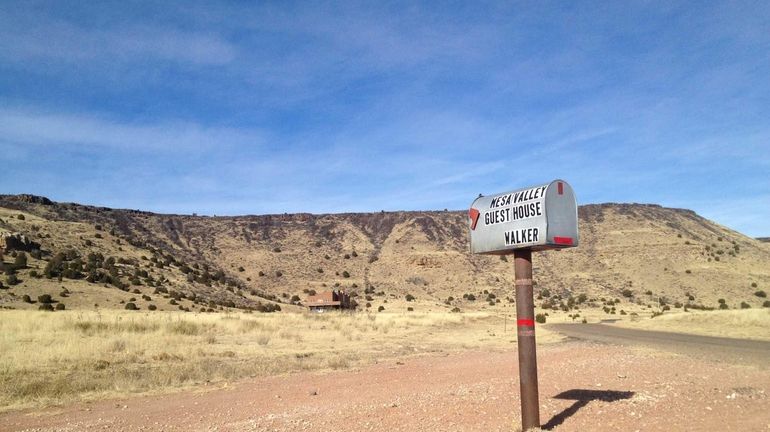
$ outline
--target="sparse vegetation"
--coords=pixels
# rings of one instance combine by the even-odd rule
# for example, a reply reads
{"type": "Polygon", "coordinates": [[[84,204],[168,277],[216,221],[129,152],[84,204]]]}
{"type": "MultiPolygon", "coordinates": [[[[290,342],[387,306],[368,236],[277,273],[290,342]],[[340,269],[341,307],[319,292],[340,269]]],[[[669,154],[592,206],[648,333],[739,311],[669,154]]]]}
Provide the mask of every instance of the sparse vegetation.
{"type": "Polygon", "coordinates": [[[507,338],[487,338],[486,331],[496,318],[484,314],[434,313],[416,312],[365,314],[285,314],[280,316],[237,314],[188,314],[181,312],[112,311],[44,314],[37,311],[4,311],[0,316],[0,328],[4,336],[0,342],[0,362],[3,366],[2,383],[14,383],[0,386],[0,405],[13,408],[28,407],[78,400],[181,387],[208,382],[214,383],[258,375],[272,375],[294,371],[327,369],[332,364],[343,364],[352,367],[414,354],[413,348],[402,343],[406,340],[420,340],[420,349],[429,352],[487,346],[509,347],[507,338]],[[35,347],[56,345],[56,350],[40,350],[35,347]],[[334,351],[325,350],[336,340],[334,351]]]}

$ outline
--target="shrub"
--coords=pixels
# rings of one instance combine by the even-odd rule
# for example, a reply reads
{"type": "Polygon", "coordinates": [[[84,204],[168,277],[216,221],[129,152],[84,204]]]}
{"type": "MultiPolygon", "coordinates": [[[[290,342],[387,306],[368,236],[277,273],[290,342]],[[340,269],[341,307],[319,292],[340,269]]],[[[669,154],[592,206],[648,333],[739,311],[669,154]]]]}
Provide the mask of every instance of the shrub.
{"type": "Polygon", "coordinates": [[[125,309],[128,310],[138,310],[138,308],[133,302],[129,302],[125,304],[125,309]]]}
{"type": "Polygon", "coordinates": [[[53,301],[50,295],[48,294],[45,294],[38,296],[38,302],[43,303],[52,303],[53,301]]]}
{"type": "Polygon", "coordinates": [[[405,297],[406,301],[409,302],[414,301],[415,299],[415,297],[411,294],[407,294],[405,297]]]}
{"type": "Polygon", "coordinates": [[[18,220],[25,220],[25,216],[22,214],[18,214],[17,217],[18,220]]]}
{"type": "Polygon", "coordinates": [[[757,283],[756,282],[752,282],[751,285],[752,288],[756,288],[757,287],[757,283]]]}
{"type": "Polygon", "coordinates": [[[350,273],[347,271],[343,271],[342,275],[344,278],[348,278],[350,277],[350,273]]]}
{"type": "Polygon", "coordinates": [[[454,307],[451,311],[451,312],[456,313],[460,313],[461,311],[459,307],[454,307]]]}
{"type": "Polygon", "coordinates": [[[740,303],[742,304],[740,305],[741,309],[747,309],[752,307],[745,301],[740,303]]]}
{"type": "Polygon", "coordinates": [[[763,298],[766,298],[767,296],[766,292],[762,290],[759,290],[754,293],[755,296],[763,298]]]}
{"type": "Polygon", "coordinates": [[[65,310],[66,307],[65,306],[63,303],[58,303],[55,308],[55,310],[59,311],[60,310],[65,310]]]}
{"type": "Polygon", "coordinates": [[[281,252],[281,248],[279,247],[274,247],[273,250],[273,252],[279,253],[281,252]]]}
{"type": "Polygon", "coordinates": [[[725,303],[720,303],[719,305],[719,309],[724,310],[729,309],[729,306],[725,303]]]}
{"type": "Polygon", "coordinates": [[[54,308],[52,304],[48,303],[43,303],[45,304],[41,304],[38,309],[40,310],[47,311],[54,311],[54,308]]]}
{"type": "Polygon", "coordinates": [[[153,304],[149,304],[151,305],[148,305],[148,310],[153,311],[157,310],[157,306],[153,304]]]}
{"type": "Polygon", "coordinates": [[[381,312],[385,310],[384,305],[383,307],[382,305],[378,307],[378,312],[381,312]]]}
{"type": "Polygon", "coordinates": [[[22,298],[22,301],[26,303],[32,303],[31,297],[29,295],[25,294],[22,298]]]}
{"type": "Polygon", "coordinates": [[[629,298],[633,296],[633,291],[629,289],[625,289],[622,291],[622,295],[625,297],[629,298]]]}
{"type": "Polygon", "coordinates": [[[408,306],[407,311],[414,311],[414,308],[413,307],[409,307],[408,306]]]}
{"type": "Polygon", "coordinates": [[[28,263],[26,254],[23,252],[21,252],[16,255],[13,265],[15,269],[22,269],[26,268],[28,263]]]}
{"type": "Polygon", "coordinates": [[[687,269],[686,271],[685,269],[685,273],[690,274],[692,273],[691,270],[687,269]]]}
{"type": "Polygon", "coordinates": [[[535,318],[535,321],[538,323],[542,324],[546,323],[546,315],[544,314],[537,314],[535,318]]]}
{"type": "Polygon", "coordinates": [[[282,277],[283,274],[282,271],[279,270],[275,272],[276,277],[282,277]]]}
{"type": "Polygon", "coordinates": [[[770,300],[767,300],[763,302],[763,307],[768,308],[770,308],[770,300]]]}
{"type": "Polygon", "coordinates": [[[12,274],[6,276],[6,283],[11,286],[12,286],[16,285],[20,283],[20,281],[17,276],[18,275],[12,274]]]}
{"type": "Polygon", "coordinates": [[[245,270],[246,269],[242,266],[239,266],[238,269],[239,272],[244,272],[245,270]]]}

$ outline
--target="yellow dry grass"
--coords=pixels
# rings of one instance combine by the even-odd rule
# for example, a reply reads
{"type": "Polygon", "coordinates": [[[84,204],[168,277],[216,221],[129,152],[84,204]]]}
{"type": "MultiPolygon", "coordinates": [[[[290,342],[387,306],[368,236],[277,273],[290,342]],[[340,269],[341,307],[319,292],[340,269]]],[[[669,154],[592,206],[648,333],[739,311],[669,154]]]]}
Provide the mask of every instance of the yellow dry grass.
{"type": "MultiPolygon", "coordinates": [[[[100,399],[135,393],[160,392],[207,383],[217,383],[251,376],[272,375],[305,370],[342,369],[410,355],[483,348],[488,349],[511,348],[516,339],[510,322],[506,334],[502,318],[482,313],[455,314],[445,313],[312,314],[308,313],[257,314],[196,314],[177,312],[138,312],[114,311],[70,311],[51,313],[35,311],[3,311],[0,315],[0,411],[82,400],[100,399]]],[[[538,334],[540,343],[558,339],[543,331],[538,334]]]]}
{"type": "Polygon", "coordinates": [[[763,309],[726,310],[714,311],[698,311],[669,313],[653,318],[646,318],[635,321],[621,321],[615,324],[625,327],[713,336],[763,340],[770,340],[770,309],[763,309]]]}

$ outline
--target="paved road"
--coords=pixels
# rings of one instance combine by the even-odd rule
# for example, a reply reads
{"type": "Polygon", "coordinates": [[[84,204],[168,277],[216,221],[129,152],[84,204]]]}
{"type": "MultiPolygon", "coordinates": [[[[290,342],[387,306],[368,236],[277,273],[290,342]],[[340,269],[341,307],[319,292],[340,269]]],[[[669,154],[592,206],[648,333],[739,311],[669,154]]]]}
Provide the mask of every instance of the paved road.
{"type": "Polygon", "coordinates": [[[765,368],[770,368],[770,342],[764,341],[703,336],[668,332],[640,330],[620,327],[604,324],[551,324],[546,327],[572,338],[622,345],[642,345],[696,357],[725,362],[756,365],[765,368]]]}

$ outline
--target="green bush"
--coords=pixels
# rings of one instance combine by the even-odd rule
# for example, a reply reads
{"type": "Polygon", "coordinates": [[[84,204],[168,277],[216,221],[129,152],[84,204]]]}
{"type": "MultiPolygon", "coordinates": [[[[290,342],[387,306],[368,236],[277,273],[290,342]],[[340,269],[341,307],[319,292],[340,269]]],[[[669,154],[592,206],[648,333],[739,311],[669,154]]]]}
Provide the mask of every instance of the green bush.
{"type": "Polygon", "coordinates": [[[22,301],[26,303],[32,303],[31,297],[28,295],[26,294],[22,296],[22,301]]]}
{"type": "Polygon", "coordinates": [[[763,307],[768,308],[770,308],[770,300],[767,300],[763,302],[763,307]]]}
{"type": "Polygon", "coordinates": [[[725,310],[729,309],[729,306],[725,303],[720,303],[719,305],[719,309],[724,310],[725,310]]]}
{"type": "Polygon", "coordinates": [[[125,304],[125,309],[128,310],[138,310],[138,308],[133,302],[129,302],[125,304]]]}
{"type": "Polygon", "coordinates": [[[53,301],[51,295],[47,294],[43,294],[43,295],[38,296],[38,302],[46,304],[52,303],[53,301]]]}
{"type": "Polygon", "coordinates": [[[752,307],[745,301],[740,303],[742,304],[740,305],[741,309],[747,309],[752,307]]]}
{"type": "Polygon", "coordinates": [[[629,298],[633,296],[633,291],[629,289],[625,289],[622,291],[622,295],[625,297],[629,298]]]}
{"type": "Polygon", "coordinates": [[[414,301],[415,299],[415,297],[411,294],[407,294],[405,297],[406,301],[409,302],[414,301]]]}
{"type": "Polygon", "coordinates": [[[381,305],[381,306],[378,307],[378,312],[381,312],[385,310],[385,307],[381,305]]]}
{"type": "Polygon", "coordinates": [[[535,318],[535,320],[537,323],[542,324],[546,323],[546,315],[544,314],[537,314],[535,318]]]}
{"type": "Polygon", "coordinates": [[[66,307],[65,306],[63,303],[58,303],[55,308],[55,310],[59,311],[61,310],[65,310],[66,307]]]}
{"type": "Polygon", "coordinates": [[[40,310],[47,311],[54,311],[54,308],[52,304],[48,303],[43,303],[45,304],[41,304],[38,309],[40,310]]]}
{"type": "Polygon", "coordinates": [[[148,305],[148,310],[153,311],[157,310],[157,306],[153,304],[149,304],[151,305],[148,305]]]}
{"type": "Polygon", "coordinates": [[[347,271],[343,271],[342,275],[344,278],[348,278],[350,277],[350,273],[346,270],[347,271]]]}
{"type": "Polygon", "coordinates": [[[754,293],[755,296],[763,298],[766,298],[767,296],[766,292],[762,290],[759,290],[754,293]]]}

